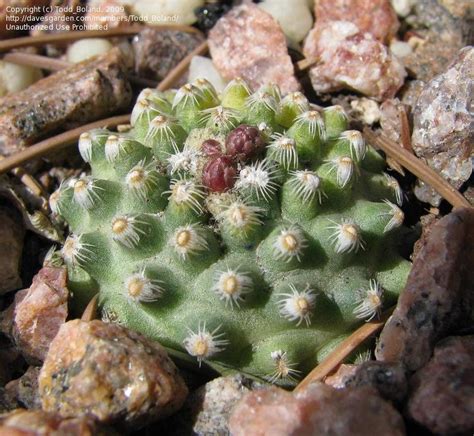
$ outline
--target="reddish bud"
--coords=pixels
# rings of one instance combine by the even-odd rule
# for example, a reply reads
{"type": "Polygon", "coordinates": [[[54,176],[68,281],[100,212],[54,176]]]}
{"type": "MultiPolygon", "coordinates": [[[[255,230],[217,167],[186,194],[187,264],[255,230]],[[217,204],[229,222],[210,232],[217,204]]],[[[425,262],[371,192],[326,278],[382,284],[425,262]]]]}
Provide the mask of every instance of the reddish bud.
{"type": "Polygon", "coordinates": [[[220,155],[222,154],[222,148],[221,144],[217,141],[213,139],[208,139],[202,143],[201,149],[207,156],[220,155]]]}
{"type": "Polygon", "coordinates": [[[226,139],[226,146],[227,154],[233,157],[241,160],[245,160],[256,155],[263,149],[265,144],[258,128],[243,124],[238,127],[229,133],[226,139]]]}
{"type": "Polygon", "coordinates": [[[208,161],[203,170],[203,177],[202,179],[203,185],[207,187],[210,191],[217,192],[223,192],[232,188],[235,183],[237,171],[236,165],[229,156],[214,156],[208,161]]]}

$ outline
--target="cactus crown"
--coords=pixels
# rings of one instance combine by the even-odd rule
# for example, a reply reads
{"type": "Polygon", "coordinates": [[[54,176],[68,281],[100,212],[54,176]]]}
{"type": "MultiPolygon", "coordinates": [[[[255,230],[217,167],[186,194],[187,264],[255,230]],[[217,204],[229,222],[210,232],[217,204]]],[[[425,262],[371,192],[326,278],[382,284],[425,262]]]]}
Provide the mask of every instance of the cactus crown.
{"type": "Polygon", "coordinates": [[[304,95],[295,93],[282,98],[277,86],[269,85],[253,93],[241,79],[231,82],[220,97],[207,80],[199,80],[172,92],[142,91],[132,114],[132,129],[125,134],[98,130],[81,135],[78,151],[91,167],[91,175],[64,183],[52,199],[51,209],[66,220],[72,231],[61,252],[69,270],[70,286],[78,301],[92,289],[99,289],[103,318],[124,324],[160,341],[174,353],[211,365],[220,370],[235,369],[282,385],[295,383],[361,322],[376,317],[387,303],[391,305],[404,285],[410,265],[396,253],[396,238],[404,217],[398,205],[403,197],[395,179],[383,173],[384,161],[363,139],[358,131],[348,130],[347,118],[340,107],[328,108],[322,113],[312,110],[304,95]]]}

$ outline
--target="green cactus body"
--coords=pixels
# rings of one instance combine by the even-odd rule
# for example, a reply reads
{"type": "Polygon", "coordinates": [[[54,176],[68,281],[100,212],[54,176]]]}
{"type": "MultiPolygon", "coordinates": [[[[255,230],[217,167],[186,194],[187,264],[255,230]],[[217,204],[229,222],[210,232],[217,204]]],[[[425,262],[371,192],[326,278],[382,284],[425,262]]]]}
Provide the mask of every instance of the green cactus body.
{"type": "Polygon", "coordinates": [[[91,175],[65,183],[52,198],[51,209],[66,220],[72,230],[61,251],[70,272],[70,285],[80,302],[91,284],[99,289],[103,316],[160,341],[172,351],[222,370],[237,370],[284,385],[290,385],[314,367],[330,348],[366,320],[376,317],[382,309],[394,303],[404,284],[411,265],[396,252],[396,239],[403,221],[403,213],[396,204],[402,194],[394,179],[383,174],[376,152],[365,145],[359,132],[347,131],[347,121],[339,108],[326,110],[322,116],[311,110],[302,95],[281,99],[274,86],[250,94],[242,81],[231,82],[220,100],[210,85],[201,79],[170,96],[151,89],[143,92],[132,115],[133,129],[124,135],[98,130],[82,135],[79,144],[81,154],[91,167],[91,175]],[[246,151],[225,155],[233,145],[226,142],[234,130],[243,123],[259,128],[246,131],[264,138],[266,145],[252,156],[246,151]],[[203,144],[208,138],[218,142],[217,152],[207,150],[203,144]],[[329,135],[324,123],[331,125],[329,135]]]}

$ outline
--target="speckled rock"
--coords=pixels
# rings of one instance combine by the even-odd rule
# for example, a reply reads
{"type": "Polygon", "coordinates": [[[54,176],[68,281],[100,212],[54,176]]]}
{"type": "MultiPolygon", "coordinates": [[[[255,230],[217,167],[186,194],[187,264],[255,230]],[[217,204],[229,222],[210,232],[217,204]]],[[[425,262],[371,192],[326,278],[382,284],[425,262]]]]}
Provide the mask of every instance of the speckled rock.
{"type": "Polygon", "coordinates": [[[263,386],[239,374],[234,376],[220,377],[215,379],[205,385],[190,396],[188,402],[191,406],[193,419],[193,434],[201,436],[208,436],[212,435],[221,436],[229,435],[228,423],[231,412],[236,403],[242,398],[244,394],[256,388],[260,388],[263,386]]]}
{"type": "Polygon", "coordinates": [[[352,107],[351,115],[354,115],[356,119],[361,120],[364,124],[371,125],[379,121],[381,116],[380,106],[377,102],[371,99],[364,97],[358,98],[351,101],[351,109],[352,107]]]}
{"type": "Polygon", "coordinates": [[[435,434],[473,434],[474,430],[474,336],[466,336],[464,337],[450,337],[441,342],[436,346],[433,357],[426,366],[419,370],[410,380],[410,396],[407,406],[408,415],[415,421],[422,425],[435,434]]]}
{"type": "Polygon", "coordinates": [[[147,27],[134,37],[133,42],[133,47],[135,54],[135,72],[138,76],[159,81],[163,79],[180,61],[203,41],[203,36],[197,33],[191,33],[174,30],[160,30],[147,27]]]}
{"type": "Polygon", "coordinates": [[[209,33],[209,46],[214,64],[225,80],[230,80],[237,77],[242,77],[255,89],[264,84],[271,82],[279,85],[283,94],[299,90],[300,86],[295,77],[293,65],[287,51],[286,38],[276,20],[269,14],[252,3],[246,3],[233,9],[221,18],[209,33]]]}
{"type": "Polygon", "coordinates": [[[104,428],[99,425],[90,417],[82,417],[65,419],[56,414],[39,411],[32,411],[21,409],[17,409],[7,414],[0,416],[0,436],[47,436],[51,435],[58,436],[88,436],[93,434],[99,436],[112,435],[116,434],[115,432],[104,428]]]}
{"type": "Polygon", "coordinates": [[[249,393],[236,405],[230,420],[230,431],[233,436],[244,436],[251,435],[266,436],[335,435],[367,435],[367,428],[372,434],[395,435],[405,435],[403,419],[393,407],[378,396],[375,390],[367,387],[338,390],[323,384],[312,384],[304,391],[295,395],[277,388],[272,388],[249,393]]]}
{"type": "Polygon", "coordinates": [[[19,275],[20,269],[20,264],[23,247],[23,242],[25,230],[21,221],[15,212],[9,208],[0,207],[0,295],[20,287],[22,283],[19,275]]]}
{"type": "Polygon", "coordinates": [[[26,372],[18,379],[10,381],[5,387],[6,395],[27,409],[41,409],[41,404],[38,392],[38,377],[40,368],[32,366],[30,366],[26,372]]]}
{"type": "Polygon", "coordinates": [[[425,86],[425,82],[418,80],[407,80],[404,85],[400,91],[400,97],[403,104],[407,105],[411,108],[414,107],[418,98],[425,86]]]}
{"type": "Polygon", "coordinates": [[[148,340],[139,334],[114,324],[108,324],[97,320],[89,322],[74,320],[63,324],[58,334],[52,343],[39,376],[39,389],[43,410],[51,412],[57,412],[63,416],[90,415],[105,423],[117,423],[127,428],[137,429],[156,419],[169,415],[181,407],[187,395],[187,389],[176,368],[161,345],[148,340]]]}
{"type": "Polygon", "coordinates": [[[392,98],[403,84],[406,74],[403,66],[398,59],[389,52],[388,48],[378,41],[369,33],[363,32],[354,24],[347,21],[333,21],[316,25],[309,34],[305,42],[304,51],[305,56],[310,59],[316,58],[318,62],[309,72],[312,85],[316,92],[323,93],[338,91],[344,89],[350,89],[378,100],[392,98]]]}
{"type": "Polygon", "coordinates": [[[315,14],[319,23],[334,21],[348,21],[353,23],[363,32],[369,32],[377,39],[383,42],[388,42],[396,33],[399,27],[399,22],[390,0],[320,0],[315,2],[315,14]]]}
{"type": "Polygon", "coordinates": [[[43,267],[34,278],[31,288],[18,292],[15,296],[11,335],[21,352],[30,363],[41,363],[45,357],[51,342],[56,335],[61,325],[65,322],[68,312],[67,302],[68,298],[68,290],[66,286],[66,268],[43,267]]]}
{"type": "Polygon", "coordinates": [[[380,120],[380,124],[385,135],[397,143],[401,144],[401,140],[402,124],[401,118],[400,111],[406,111],[403,105],[399,99],[387,99],[381,104],[380,109],[381,115],[380,120]]]}
{"type": "Polygon", "coordinates": [[[353,375],[348,375],[345,380],[345,387],[357,387],[368,386],[376,389],[381,397],[394,403],[401,404],[405,397],[407,392],[407,381],[403,367],[398,364],[392,364],[384,362],[370,361],[358,365],[353,375]]]}
{"type": "Polygon", "coordinates": [[[436,342],[454,330],[470,323],[474,297],[474,236],[474,209],[459,208],[439,221],[433,226],[425,244],[417,254],[404,291],[400,295],[396,309],[387,322],[381,334],[376,350],[376,356],[378,360],[389,362],[401,362],[409,370],[414,371],[420,368],[429,360],[436,342]]]}
{"type": "MultiPolygon", "coordinates": [[[[470,176],[472,172],[472,166],[474,135],[474,118],[472,111],[474,72],[474,47],[465,47],[460,53],[458,57],[451,65],[447,71],[433,79],[422,91],[413,112],[413,119],[414,125],[412,138],[413,148],[418,157],[423,158],[437,172],[450,182],[455,188],[459,188],[470,176]]],[[[441,197],[430,188],[425,185],[415,188],[415,193],[418,198],[435,206],[439,205],[441,197]]]]}

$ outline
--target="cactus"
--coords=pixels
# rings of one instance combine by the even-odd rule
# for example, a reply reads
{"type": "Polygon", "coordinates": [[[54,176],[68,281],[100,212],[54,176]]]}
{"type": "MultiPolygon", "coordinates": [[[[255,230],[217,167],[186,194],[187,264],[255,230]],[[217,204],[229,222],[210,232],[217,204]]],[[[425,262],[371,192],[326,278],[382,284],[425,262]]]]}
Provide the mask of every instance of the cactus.
{"type": "Polygon", "coordinates": [[[175,355],[205,363],[221,371],[236,370],[282,385],[292,385],[319,362],[331,348],[364,322],[378,316],[383,308],[394,303],[406,279],[411,264],[397,254],[397,243],[404,216],[399,206],[403,196],[395,179],[383,173],[384,161],[356,131],[349,130],[344,112],[338,107],[328,108],[320,115],[300,92],[281,98],[278,88],[271,84],[252,93],[243,80],[231,81],[220,97],[205,79],[167,93],[143,90],[133,111],[131,131],[118,134],[99,129],[80,136],[79,151],[91,168],[91,175],[65,182],[51,198],[51,209],[68,223],[72,231],[61,251],[69,270],[69,281],[76,301],[87,299],[93,289],[99,290],[103,319],[121,323],[163,343],[175,355]]]}

